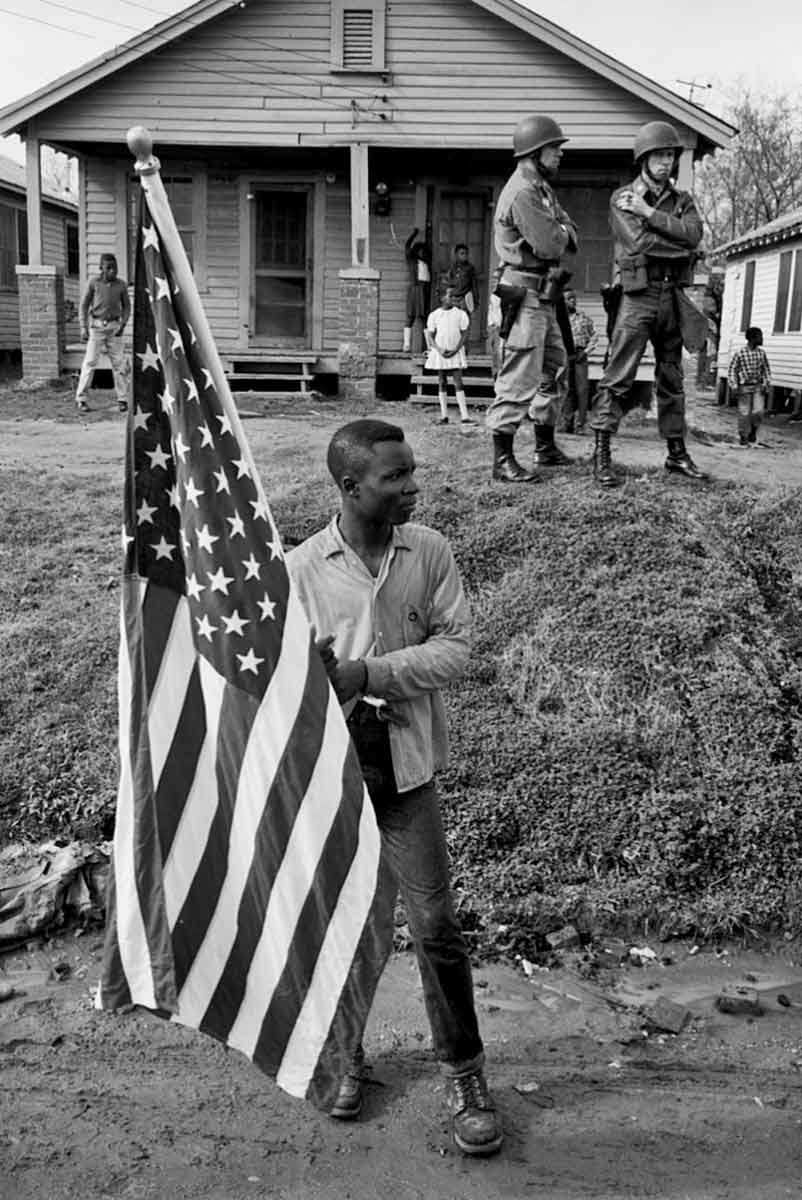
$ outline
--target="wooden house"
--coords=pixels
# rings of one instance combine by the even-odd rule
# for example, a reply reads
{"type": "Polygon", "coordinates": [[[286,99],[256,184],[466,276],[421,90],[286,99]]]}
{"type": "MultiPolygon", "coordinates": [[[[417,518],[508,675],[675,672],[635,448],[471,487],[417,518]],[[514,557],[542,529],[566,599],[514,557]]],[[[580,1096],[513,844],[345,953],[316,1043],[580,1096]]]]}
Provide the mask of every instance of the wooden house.
{"type": "MultiPolygon", "coordinates": [[[[24,166],[5,156],[0,156],[0,355],[6,358],[18,355],[21,348],[19,293],[17,267],[28,265],[28,219],[26,197],[26,171],[24,166]]],[[[64,293],[69,314],[77,314],[80,265],[77,203],[66,195],[48,190],[41,196],[43,252],[47,262],[61,265],[64,276],[64,293]]],[[[67,322],[67,334],[77,335],[78,327],[76,316],[67,322]]]]}
{"type": "Polygon", "coordinates": [[[720,393],[724,391],[730,362],[734,353],[745,344],[745,330],[750,326],[758,326],[763,330],[764,345],[770,364],[774,389],[802,390],[802,209],[796,209],[718,248],[714,253],[724,259],[726,264],[720,339],[717,365],[720,393]]]}
{"type": "MultiPolygon", "coordinates": [[[[670,119],[684,143],[680,181],[691,184],[694,159],[729,141],[730,126],[511,0],[201,0],[142,35],[0,112],[0,133],[18,132],[27,142],[30,230],[36,225],[39,146],[46,142],[79,158],[81,276],[93,269],[101,252],[112,249],[129,278],[137,184],[124,140],[129,126],[147,126],[221,355],[230,371],[245,369],[246,378],[276,362],[306,375],[330,373],[361,394],[376,389],[376,376],[411,376],[415,362],[402,353],[407,281],[404,244],[414,227],[430,242],[436,287],[457,242],[465,242],[479,274],[481,298],[469,349],[481,350],[492,267],[492,215],[497,194],[513,166],[510,137],[521,114],[549,112],[569,137],[558,187],[562,202],[581,227],[581,247],[572,267],[580,301],[602,320],[598,289],[612,274],[612,245],[608,225],[609,192],[631,175],[633,134],[646,120],[670,119]]],[[[39,228],[35,231],[31,262],[47,262],[39,228]]]]}

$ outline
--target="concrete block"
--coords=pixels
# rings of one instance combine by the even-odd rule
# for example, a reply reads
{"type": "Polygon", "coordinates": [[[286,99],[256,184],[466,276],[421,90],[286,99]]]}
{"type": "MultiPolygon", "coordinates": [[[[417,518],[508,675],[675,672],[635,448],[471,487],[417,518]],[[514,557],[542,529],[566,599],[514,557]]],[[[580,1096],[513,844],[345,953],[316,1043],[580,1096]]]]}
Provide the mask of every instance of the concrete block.
{"type": "Polygon", "coordinates": [[[743,1015],[760,1016],[764,1011],[755,988],[729,985],[724,987],[715,1000],[715,1006],[719,1011],[732,1015],[743,1015]]]}
{"type": "Polygon", "coordinates": [[[664,997],[659,997],[651,1007],[645,1010],[644,1015],[648,1023],[656,1029],[674,1034],[679,1034],[692,1015],[690,1010],[664,997]]]}
{"type": "Polygon", "coordinates": [[[552,932],[546,935],[546,939],[549,945],[552,950],[563,950],[575,947],[580,944],[580,936],[576,928],[573,925],[569,924],[560,929],[552,932]]]}

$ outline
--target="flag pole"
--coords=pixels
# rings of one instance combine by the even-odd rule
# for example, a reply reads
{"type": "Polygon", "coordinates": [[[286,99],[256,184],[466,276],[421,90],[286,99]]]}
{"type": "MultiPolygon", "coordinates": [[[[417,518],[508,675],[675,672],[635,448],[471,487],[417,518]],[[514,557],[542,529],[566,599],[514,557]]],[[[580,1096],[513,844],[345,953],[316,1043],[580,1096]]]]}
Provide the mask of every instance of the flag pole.
{"type": "MultiPolygon", "coordinates": [[[[126,139],[128,147],[135,159],[134,169],[140,181],[153,222],[171,267],[174,278],[182,294],[184,310],[198,342],[198,347],[207,365],[219,400],[239,444],[240,450],[251,470],[251,477],[261,500],[265,501],[266,497],[228,383],[200,297],[184,245],[174,219],[160,173],[161,162],[153,153],[153,137],[143,125],[129,128],[126,139]]],[[[278,532],[273,524],[274,535],[279,537],[278,532]]]]}

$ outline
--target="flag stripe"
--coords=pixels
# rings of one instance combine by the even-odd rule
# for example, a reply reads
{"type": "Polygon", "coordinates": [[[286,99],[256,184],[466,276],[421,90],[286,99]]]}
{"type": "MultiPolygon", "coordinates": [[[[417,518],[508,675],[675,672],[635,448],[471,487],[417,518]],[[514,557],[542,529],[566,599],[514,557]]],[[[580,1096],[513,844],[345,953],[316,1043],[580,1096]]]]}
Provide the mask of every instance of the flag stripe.
{"type": "MultiPolygon", "coordinates": [[[[299,699],[297,717],[267,798],[257,831],[249,874],[237,915],[236,937],[223,971],[225,985],[221,982],[211,999],[201,1027],[213,1027],[227,1037],[241,1006],[254,966],[253,960],[266,929],[267,914],[276,901],[275,888],[281,881],[282,862],[295,863],[290,842],[295,833],[296,818],[316,799],[314,768],[322,765],[320,740],[330,689],[322,669],[307,676],[305,691],[299,699]],[[294,752],[296,746],[304,746],[308,753],[302,758],[294,752]],[[232,991],[234,978],[239,980],[239,990],[232,991]]],[[[272,988],[268,983],[273,965],[260,978],[261,999],[251,1046],[255,1041],[272,988]]],[[[276,963],[283,934],[280,930],[275,943],[269,943],[272,962],[276,963]]],[[[285,906],[281,912],[288,923],[292,919],[285,906]]],[[[329,783],[331,795],[339,799],[338,791],[329,783]]],[[[321,822],[326,818],[323,810],[318,815],[321,822]]]]}
{"type": "Polygon", "coordinates": [[[197,871],[188,891],[173,930],[176,984],[182,999],[182,1009],[193,1014],[187,1017],[187,1023],[196,1024],[205,1009],[211,989],[217,985],[217,977],[210,983],[204,962],[199,957],[202,946],[208,937],[225,881],[231,849],[231,833],[238,785],[239,763],[243,760],[257,708],[254,698],[227,685],[223,692],[218,725],[218,736],[215,757],[215,783],[217,804],[197,871]],[[203,978],[206,997],[199,1015],[198,983],[186,990],[191,971],[203,978]],[[196,995],[195,1003],[190,1006],[189,993],[196,995]]]}
{"type": "MultiPolygon", "coordinates": [[[[361,813],[351,809],[346,812],[337,804],[325,774],[315,780],[314,805],[305,806],[298,823],[298,840],[302,843],[313,836],[324,838],[317,864],[308,863],[309,873],[300,878],[296,855],[290,860],[297,864],[293,873],[284,863],[280,876],[293,900],[289,921],[278,904],[267,914],[263,943],[272,946],[283,928],[292,924],[283,971],[270,999],[253,1057],[260,1063],[270,1061],[276,1070],[286,1055],[288,1040],[305,1004],[310,1003],[310,989],[317,959],[324,949],[328,928],[351,929],[352,914],[341,890],[350,871],[355,870],[355,878],[361,878],[361,863],[348,852],[359,831],[361,813]],[[302,827],[304,815],[314,830],[302,827]]],[[[377,851],[372,855],[365,842],[359,842],[363,858],[366,853],[375,874],[377,851]]],[[[375,877],[368,886],[368,908],[375,884],[375,877]]],[[[365,916],[364,912],[357,927],[357,936],[365,916]]],[[[343,744],[343,760],[348,748],[343,744]]]]}
{"type": "MultiPolygon", "coordinates": [[[[251,1055],[261,1033],[265,1014],[287,967],[287,961],[294,956],[297,937],[316,941],[315,928],[300,923],[309,891],[313,886],[326,845],[340,808],[341,792],[332,781],[340,777],[347,746],[331,726],[326,726],[326,738],[317,756],[314,772],[305,787],[304,800],[291,827],[281,857],[266,862],[275,880],[258,921],[258,940],[253,947],[247,967],[247,985],[245,1001],[229,1034],[229,1041],[251,1055]]],[[[325,898],[329,914],[336,904],[341,882],[339,865],[330,882],[332,891],[325,898]]],[[[278,781],[267,807],[272,830],[273,801],[282,793],[278,781]]],[[[264,849],[269,853],[266,843],[269,832],[263,821],[261,832],[264,849]]],[[[343,868],[347,870],[352,852],[343,849],[343,868]]],[[[325,681],[325,703],[330,702],[331,691],[325,681]]],[[[259,869],[263,864],[257,855],[259,869]]]]}
{"type": "MultiPolygon", "coordinates": [[[[173,613],[167,640],[163,648],[160,667],[148,695],[148,731],[154,788],[158,789],[159,782],[175,736],[175,730],[185,703],[189,683],[196,665],[196,656],[190,621],[189,607],[185,597],[180,597],[173,613]]],[[[164,589],[150,586],[149,596],[164,589]]],[[[167,592],[168,596],[175,600],[174,594],[167,592]]],[[[144,614],[146,620],[149,614],[144,614]]]]}
{"type": "Polygon", "coordinates": [[[205,735],[198,754],[197,767],[175,836],[167,848],[162,842],[165,857],[164,878],[167,915],[171,932],[175,928],[180,913],[185,904],[193,880],[199,870],[205,848],[209,841],[218,803],[217,778],[215,768],[219,722],[226,682],[202,656],[199,660],[199,675],[202,698],[198,711],[203,714],[205,735]]]}
{"type": "MultiPolygon", "coordinates": [[[[204,702],[201,680],[201,665],[205,660],[193,658],[193,668],[188,678],[181,708],[173,729],[169,747],[156,789],[156,807],[160,847],[166,870],[176,836],[192,792],[202,772],[208,772],[214,777],[213,749],[202,762],[207,735],[207,708],[204,702]]],[[[153,724],[152,713],[149,724],[153,724]]]]}
{"type": "MultiPolygon", "coordinates": [[[[277,769],[288,745],[294,722],[303,700],[306,675],[298,670],[295,639],[302,635],[307,647],[308,641],[300,606],[294,603],[288,611],[280,658],[262,704],[257,712],[238,763],[238,792],[228,831],[226,868],[224,873],[215,872],[215,879],[220,885],[213,912],[205,923],[204,937],[196,952],[191,968],[192,978],[183,978],[180,985],[182,1010],[188,1013],[190,1022],[197,1025],[204,1016],[234,943],[238,910],[254,853],[255,840],[277,769]]],[[[295,793],[289,801],[297,806],[302,800],[302,794],[295,793]]]]}
{"type": "MultiPolygon", "coordinates": [[[[359,828],[359,852],[353,860],[344,883],[337,908],[325,932],[325,939],[313,963],[313,974],[308,986],[302,988],[303,1006],[299,1014],[294,1015],[282,1062],[276,1077],[279,1084],[292,1095],[304,1096],[328,1041],[329,1030],[339,1008],[342,994],[370,912],[376,884],[380,850],[379,837],[370,804],[366,797],[359,828]]],[[[336,1098],[337,1082],[348,1064],[342,1055],[330,1067],[324,1103],[329,1104],[336,1098]]],[[[275,1043],[274,1030],[281,1026],[271,1025],[269,1013],[262,1033],[275,1043]]],[[[368,995],[372,996],[378,977],[371,972],[369,980],[361,979],[361,986],[372,983],[368,995]]],[[[253,1060],[259,1063],[265,1041],[261,1039],[253,1060]]],[[[364,991],[357,1012],[367,1012],[364,991]]],[[[358,1044],[361,1028],[353,1031],[353,1045],[358,1044]]],[[[378,960],[383,967],[385,959],[380,953],[378,960]]]]}

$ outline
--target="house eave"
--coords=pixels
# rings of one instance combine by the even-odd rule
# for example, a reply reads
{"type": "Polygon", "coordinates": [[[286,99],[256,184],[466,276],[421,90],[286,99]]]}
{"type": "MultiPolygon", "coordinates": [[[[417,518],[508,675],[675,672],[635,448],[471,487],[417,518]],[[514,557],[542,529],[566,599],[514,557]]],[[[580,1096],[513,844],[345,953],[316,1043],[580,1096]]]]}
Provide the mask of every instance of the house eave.
{"type": "MultiPolygon", "coordinates": [[[[589,69],[684,124],[712,148],[726,145],[736,132],[733,126],[685,100],[532,11],[515,0],[472,0],[482,8],[589,69]]],[[[158,25],[18,101],[0,109],[0,135],[16,133],[26,137],[28,124],[42,114],[159,48],[164,47],[225,12],[242,6],[242,0],[200,0],[195,5],[166,19],[158,25]]]]}
{"type": "Polygon", "coordinates": [[[750,253],[754,250],[776,245],[802,237],[802,217],[799,221],[782,229],[760,235],[751,236],[747,235],[715,248],[710,252],[710,256],[723,257],[729,259],[750,253]]]}

